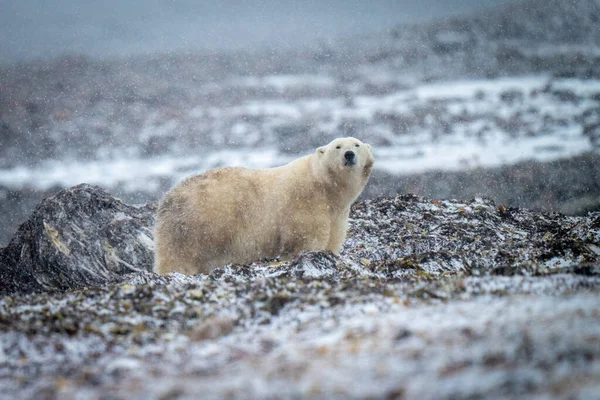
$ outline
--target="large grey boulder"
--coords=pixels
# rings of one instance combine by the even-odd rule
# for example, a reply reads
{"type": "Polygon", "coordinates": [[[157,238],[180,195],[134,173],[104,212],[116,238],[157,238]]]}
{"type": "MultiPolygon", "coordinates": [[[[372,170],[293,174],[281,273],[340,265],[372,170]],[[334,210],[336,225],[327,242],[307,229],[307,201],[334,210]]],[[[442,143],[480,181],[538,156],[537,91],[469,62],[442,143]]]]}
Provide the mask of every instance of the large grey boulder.
{"type": "Polygon", "coordinates": [[[131,206],[110,195],[99,187],[81,184],[44,199],[27,221],[22,224],[6,248],[0,250],[0,294],[19,292],[59,291],[116,282],[123,274],[152,269],[153,257],[152,227],[154,222],[155,205],[131,206]]]}

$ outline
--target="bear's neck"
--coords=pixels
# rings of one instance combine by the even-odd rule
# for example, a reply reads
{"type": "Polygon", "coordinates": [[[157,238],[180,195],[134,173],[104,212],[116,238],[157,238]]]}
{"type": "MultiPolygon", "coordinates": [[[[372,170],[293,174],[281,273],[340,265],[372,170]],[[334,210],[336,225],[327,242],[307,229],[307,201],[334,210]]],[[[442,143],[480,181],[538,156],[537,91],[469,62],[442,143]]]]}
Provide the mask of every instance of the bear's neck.
{"type": "Polygon", "coordinates": [[[363,174],[358,171],[340,171],[336,171],[332,169],[324,167],[316,158],[312,160],[311,167],[311,175],[319,190],[323,192],[329,199],[331,204],[337,204],[342,209],[348,208],[357,198],[363,189],[366,183],[363,174]]]}

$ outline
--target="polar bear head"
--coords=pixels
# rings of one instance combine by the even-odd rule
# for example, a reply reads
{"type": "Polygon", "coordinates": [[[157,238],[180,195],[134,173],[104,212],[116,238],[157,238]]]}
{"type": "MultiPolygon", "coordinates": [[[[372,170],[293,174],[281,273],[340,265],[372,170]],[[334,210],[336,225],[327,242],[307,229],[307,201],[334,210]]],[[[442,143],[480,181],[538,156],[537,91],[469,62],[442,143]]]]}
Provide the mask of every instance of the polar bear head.
{"type": "Polygon", "coordinates": [[[348,179],[357,180],[361,182],[363,186],[370,175],[374,160],[373,158],[371,146],[353,137],[348,137],[344,138],[338,138],[326,145],[318,148],[316,152],[321,165],[331,174],[336,177],[347,181],[348,179]]]}

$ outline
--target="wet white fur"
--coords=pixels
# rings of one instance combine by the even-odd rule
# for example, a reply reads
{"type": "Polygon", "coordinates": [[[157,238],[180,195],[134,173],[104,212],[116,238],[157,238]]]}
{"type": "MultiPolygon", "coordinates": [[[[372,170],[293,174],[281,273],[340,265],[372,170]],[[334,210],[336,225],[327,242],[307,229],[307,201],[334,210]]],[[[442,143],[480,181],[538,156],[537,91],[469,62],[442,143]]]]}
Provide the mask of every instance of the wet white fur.
{"type": "Polygon", "coordinates": [[[231,263],[244,264],[265,258],[277,257],[290,258],[305,250],[329,250],[338,254],[346,235],[350,207],[366,185],[373,162],[371,147],[356,138],[337,138],[327,145],[319,148],[312,154],[300,158],[280,167],[264,169],[251,169],[236,167],[219,168],[189,177],[166,193],[159,205],[155,230],[155,272],[162,274],[175,271],[191,274],[209,272],[214,268],[231,263]],[[343,156],[348,150],[356,153],[356,164],[351,166],[343,156]]]}

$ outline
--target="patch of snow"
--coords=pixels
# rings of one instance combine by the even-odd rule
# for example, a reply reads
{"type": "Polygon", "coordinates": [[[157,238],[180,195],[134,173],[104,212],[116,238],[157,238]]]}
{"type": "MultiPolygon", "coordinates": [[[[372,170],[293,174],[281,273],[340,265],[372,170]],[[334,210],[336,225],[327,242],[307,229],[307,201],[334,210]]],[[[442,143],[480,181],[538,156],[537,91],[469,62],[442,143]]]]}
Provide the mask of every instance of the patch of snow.
{"type": "Polygon", "coordinates": [[[485,93],[486,96],[497,96],[504,91],[513,90],[519,90],[528,92],[536,88],[542,87],[548,83],[549,77],[544,75],[537,75],[525,77],[512,77],[487,80],[468,80],[430,84],[423,85],[416,88],[415,93],[419,99],[433,99],[462,98],[467,99],[475,97],[478,92],[485,93]]]}
{"type": "Polygon", "coordinates": [[[242,150],[223,150],[197,156],[177,157],[167,156],[152,158],[126,158],[91,161],[58,161],[50,160],[32,168],[20,166],[0,171],[0,183],[9,187],[30,187],[40,189],[48,189],[56,186],[69,187],[83,182],[109,187],[124,183],[129,190],[146,189],[153,184],[157,185],[161,177],[168,176],[173,176],[180,180],[191,174],[222,166],[247,166],[256,168],[273,166],[278,159],[288,159],[277,155],[273,149],[261,149],[260,151],[246,149],[242,150]]]}
{"type": "Polygon", "coordinates": [[[141,232],[138,234],[138,238],[139,242],[143,244],[146,248],[154,250],[154,240],[152,239],[147,235],[143,232],[141,232]]]}
{"type": "Polygon", "coordinates": [[[283,90],[292,87],[303,87],[307,86],[320,87],[328,87],[335,84],[335,80],[330,77],[322,75],[268,75],[270,76],[254,77],[245,77],[232,80],[231,84],[241,84],[242,86],[263,88],[268,87],[272,87],[282,91],[283,90]]]}

